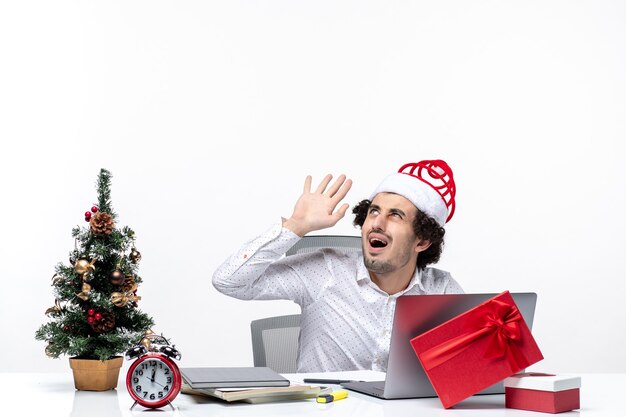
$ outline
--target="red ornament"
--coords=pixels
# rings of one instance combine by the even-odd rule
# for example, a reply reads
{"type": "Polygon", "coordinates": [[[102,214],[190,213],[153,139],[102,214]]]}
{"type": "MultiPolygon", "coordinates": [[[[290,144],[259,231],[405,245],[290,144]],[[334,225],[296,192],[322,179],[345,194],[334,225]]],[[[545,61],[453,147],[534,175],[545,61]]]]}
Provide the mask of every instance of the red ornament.
{"type": "Polygon", "coordinates": [[[91,316],[90,315],[87,319],[87,321],[90,325],[91,324],[94,322],[94,318],[91,316]]]}
{"type": "Polygon", "coordinates": [[[97,321],[101,320],[102,316],[102,314],[100,313],[95,313],[95,320],[97,321]]]}
{"type": "Polygon", "coordinates": [[[91,316],[93,316],[95,312],[95,310],[93,309],[89,309],[88,311],[88,315],[91,316]]]}
{"type": "Polygon", "coordinates": [[[91,211],[91,212],[95,213],[99,210],[97,206],[92,206],[91,211]]]}
{"type": "Polygon", "coordinates": [[[86,211],[85,213],[85,217],[91,217],[91,213],[90,211],[86,211]]]}

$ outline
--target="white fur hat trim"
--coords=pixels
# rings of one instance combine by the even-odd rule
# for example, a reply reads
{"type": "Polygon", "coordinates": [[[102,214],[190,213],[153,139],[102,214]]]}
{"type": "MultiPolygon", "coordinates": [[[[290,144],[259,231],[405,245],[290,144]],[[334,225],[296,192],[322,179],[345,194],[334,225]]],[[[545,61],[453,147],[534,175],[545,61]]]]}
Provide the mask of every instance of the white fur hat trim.
{"type": "Polygon", "coordinates": [[[449,214],[448,209],[442,197],[433,187],[417,177],[408,174],[400,173],[394,173],[385,178],[378,186],[369,198],[371,202],[377,194],[385,192],[397,194],[406,198],[410,201],[420,210],[437,221],[438,224],[443,227],[449,214]]]}

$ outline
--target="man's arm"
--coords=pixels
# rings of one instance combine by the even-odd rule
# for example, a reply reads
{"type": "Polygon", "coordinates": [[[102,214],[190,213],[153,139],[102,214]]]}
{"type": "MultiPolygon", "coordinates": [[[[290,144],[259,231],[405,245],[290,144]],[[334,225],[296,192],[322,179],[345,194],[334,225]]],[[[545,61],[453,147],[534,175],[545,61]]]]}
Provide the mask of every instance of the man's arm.
{"type": "Polygon", "coordinates": [[[281,265],[279,261],[289,248],[301,238],[281,225],[281,223],[276,223],[273,227],[261,235],[245,244],[225,261],[215,272],[213,276],[213,285],[219,291],[225,294],[236,298],[248,300],[253,299],[302,299],[301,285],[293,285],[298,279],[297,273],[287,265],[281,265]]]}
{"type": "MultiPolygon", "coordinates": [[[[290,299],[302,305],[318,283],[308,281],[312,279],[299,271],[309,269],[300,267],[308,260],[299,257],[297,265],[292,265],[289,258],[280,259],[305,233],[334,226],[345,214],[349,204],[344,204],[335,212],[336,207],[350,189],[352,182],[342,175],[326,190],[333,176],[327,175],[315,191],[311,193],[311,176],[306,177],[303,193],[298,200],[291,217],[283,220],[281,225],[277,225],[264,234],[249,242],[223,263],[214,273],[213,284],[219,292],[241,299],[290,299]]],[[[320,261],[319,265],[311,265],[317,268],[324,268],[324,263],[320,261]]],[[[315,262],[319,257],[310,257],[310,262],[315,262]]]]}

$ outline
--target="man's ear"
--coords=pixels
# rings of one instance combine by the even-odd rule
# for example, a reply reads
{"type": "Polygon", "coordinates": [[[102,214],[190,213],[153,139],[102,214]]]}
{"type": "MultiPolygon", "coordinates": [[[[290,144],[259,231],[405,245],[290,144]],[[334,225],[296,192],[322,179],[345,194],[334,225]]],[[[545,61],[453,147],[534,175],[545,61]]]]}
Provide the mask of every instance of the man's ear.
{"type": "Polygon", "coordinates": [[[431,242],[428,240],[419,240],[416,244],[415,248],[414,249],[415,253],[417,254],[426,250],[431,246],[431,242]]]}

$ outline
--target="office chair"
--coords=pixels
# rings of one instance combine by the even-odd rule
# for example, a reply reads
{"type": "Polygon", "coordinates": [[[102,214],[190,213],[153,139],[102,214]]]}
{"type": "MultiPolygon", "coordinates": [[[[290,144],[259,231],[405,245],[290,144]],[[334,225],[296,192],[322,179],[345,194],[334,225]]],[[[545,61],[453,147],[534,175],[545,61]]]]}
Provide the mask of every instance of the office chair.
{"type": "MultiPolygon", "coordinates": [[[[298,343],[300,328],[300,314],[278,316],[254,320],[251,323],[251,329],[253,353],[253,361],[255,367],[267,366],[279,373],[295,373],[298,348],[298,343]]],[[[317,236],[305,236],[287,252],[286,256],[314,251],[321,248],[332,248],[346,252],[361,251],[361,236],[339,236],[319,235],[317,236]]]]}
{"type": "Polygon", "coordinates": [[[306,236],[301,239],[291,248],[287,251],[286,255],[290,256],[295,254],[311,252],[323,248],[332,248],[344,252],[361,252],[362,249],[360,236],[342,236],[320,235],[315,236],[306,236]]]}
{"type": "Polygon", "coordinates": [[[251,329],[253,352],[253,361],[255,367],[262,366],[266,366],[280,373],[295,373],[298,347],[298,340],[300,328],[300,314],[278,316],[255,320],[251,321],[251,329]]]}

